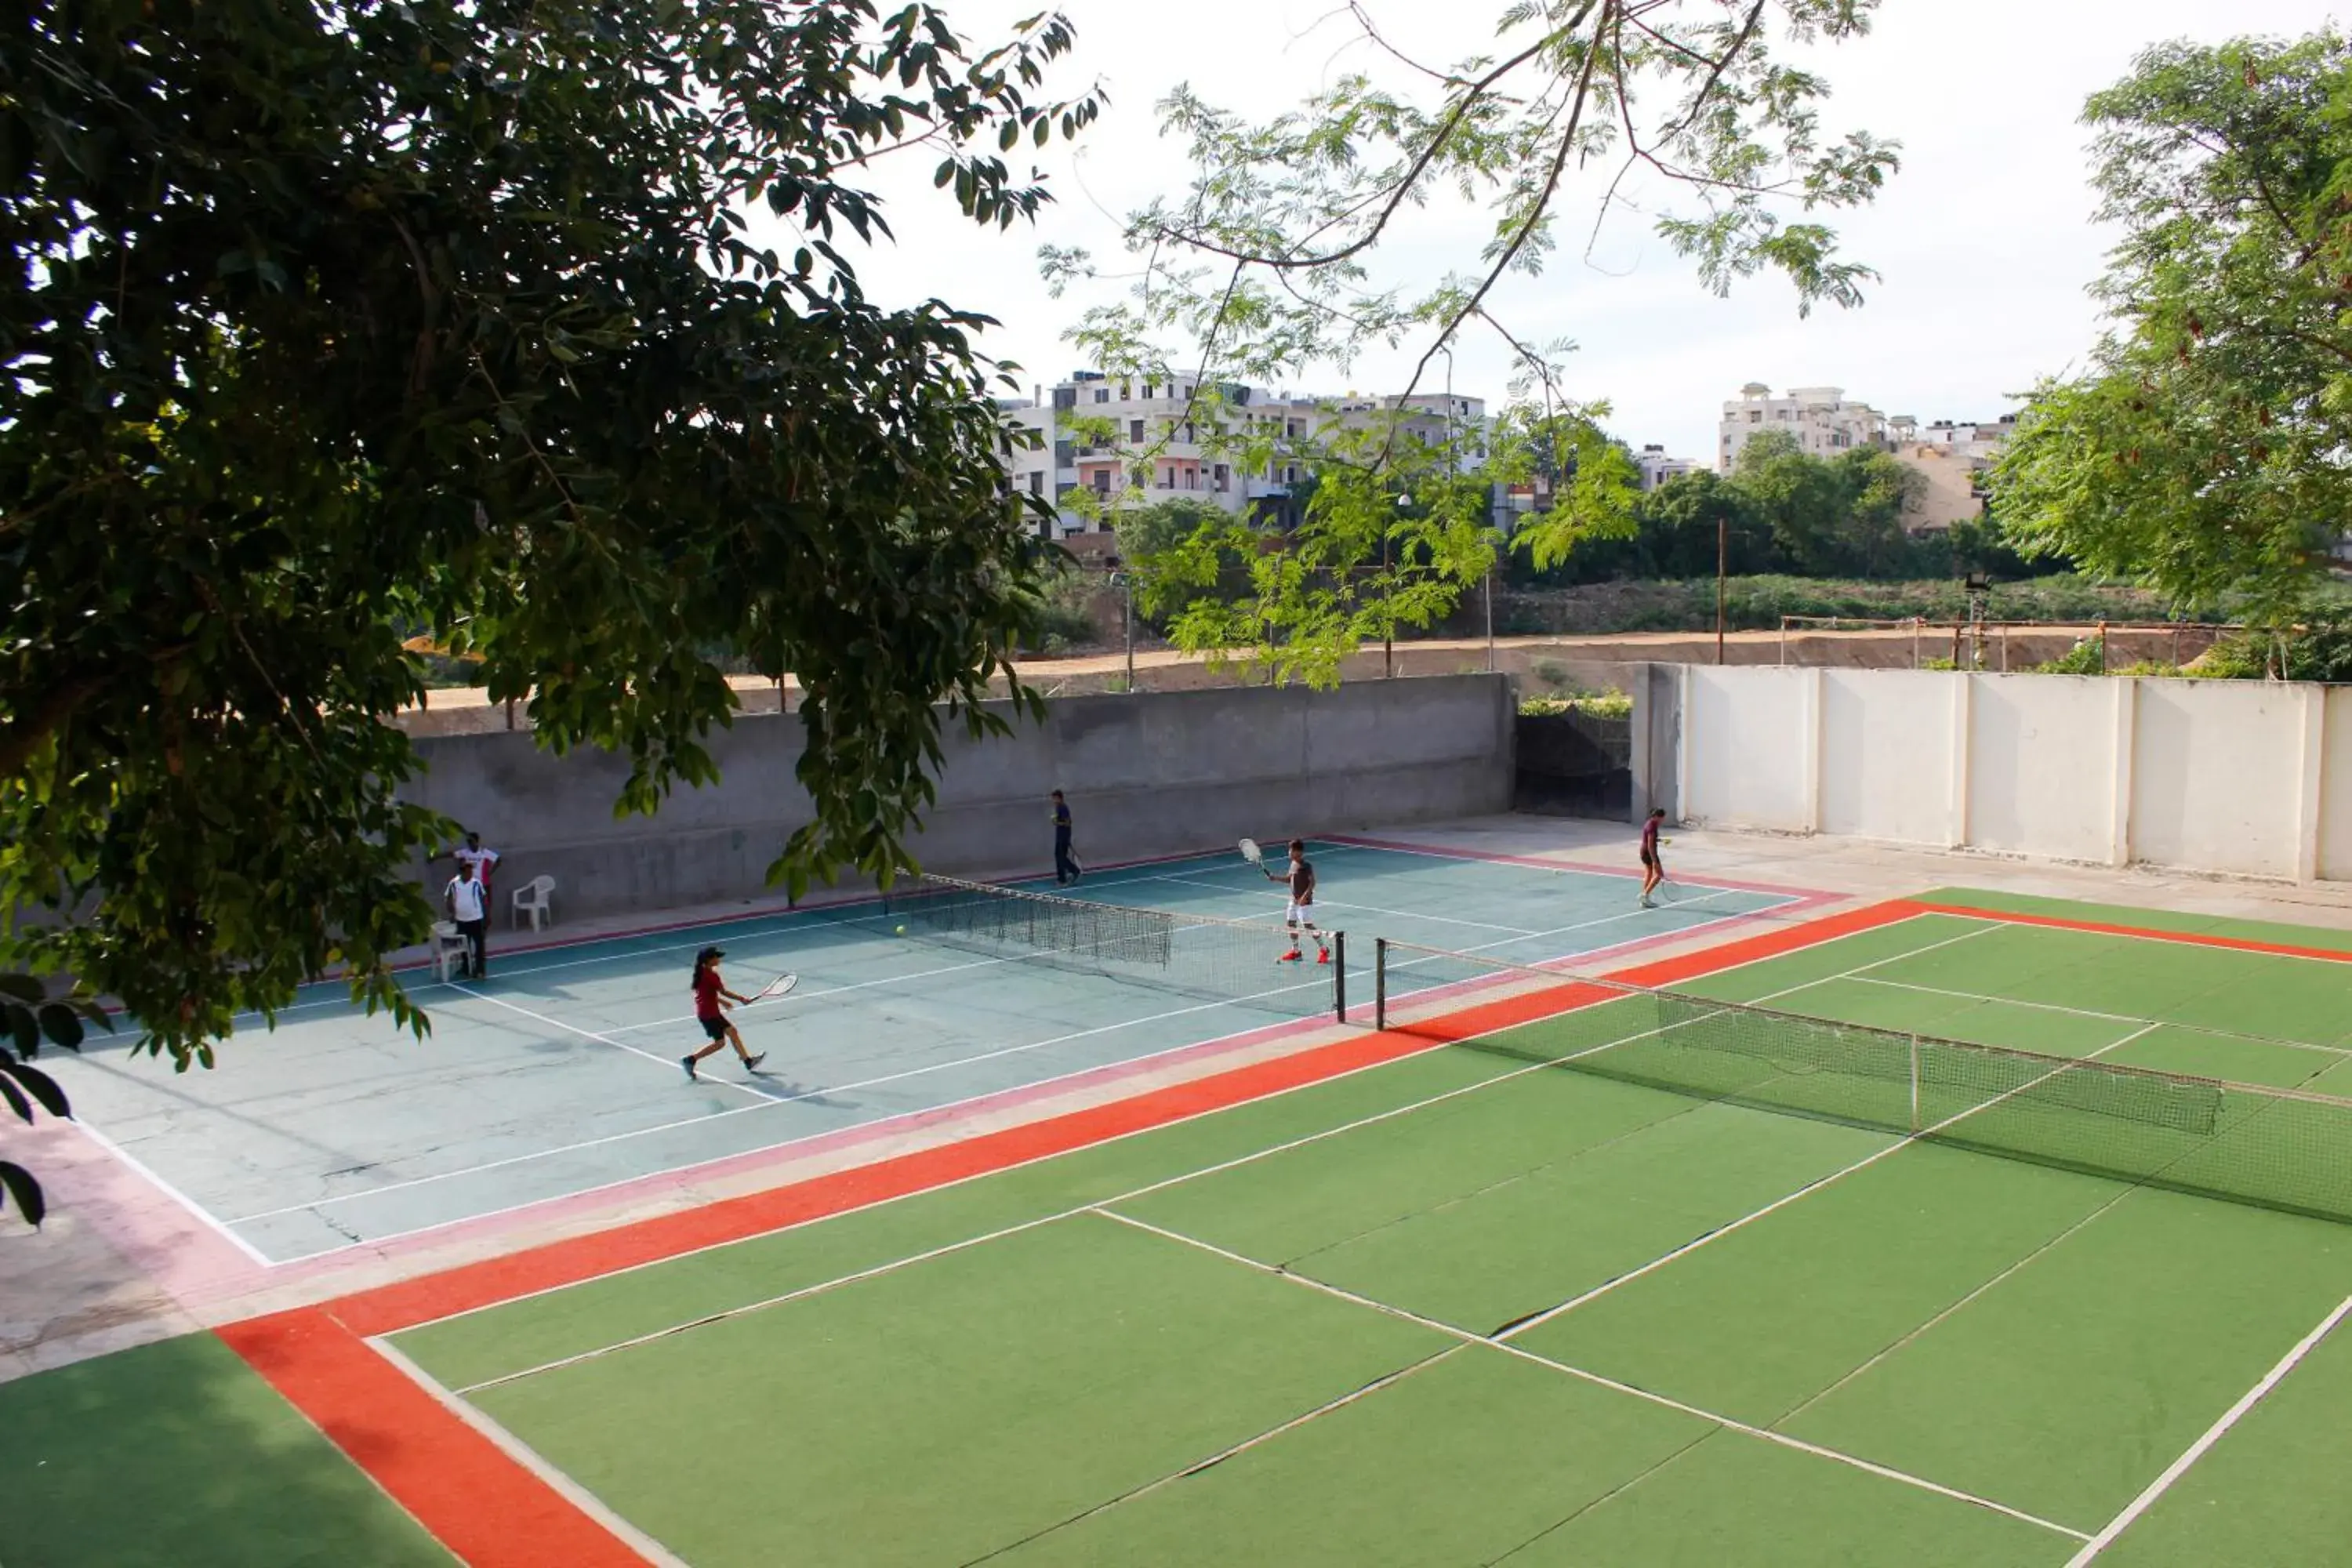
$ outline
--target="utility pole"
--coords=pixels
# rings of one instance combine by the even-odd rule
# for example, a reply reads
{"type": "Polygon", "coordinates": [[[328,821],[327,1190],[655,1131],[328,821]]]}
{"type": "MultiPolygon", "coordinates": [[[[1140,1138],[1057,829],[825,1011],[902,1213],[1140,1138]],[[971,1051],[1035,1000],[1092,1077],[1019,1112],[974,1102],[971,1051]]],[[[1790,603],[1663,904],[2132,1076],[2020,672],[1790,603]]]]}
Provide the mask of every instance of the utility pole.
{"type": "Polygon", "coordinates": [[[1727,566],[1727,514],[1718,510],[1718,565],[1717,585],[1716,623],[1717,661],[1718,666],[1725,665],[1726,602],[1727,566]]]}

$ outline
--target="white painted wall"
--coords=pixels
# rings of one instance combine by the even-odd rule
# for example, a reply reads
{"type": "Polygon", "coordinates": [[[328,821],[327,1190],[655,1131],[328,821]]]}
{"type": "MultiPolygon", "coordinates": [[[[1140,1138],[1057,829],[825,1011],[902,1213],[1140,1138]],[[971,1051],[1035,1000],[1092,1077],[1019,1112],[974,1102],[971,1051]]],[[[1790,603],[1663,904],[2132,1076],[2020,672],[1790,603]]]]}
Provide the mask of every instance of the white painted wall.
{"type": "Polygon", "coordinates": [[[2138,710],[2135,731],[2132,844],[2136,858],[2156,864],[2291,879],[2295,875],[2304,688],[2260,683],[2166,680],[2137,681],[2138,710]]]}
{"type": "Polygon", "coordinates": [[[1969,844],[1994,850],[2074,860],[2109,861],[2112,854],[2113,801],[2116,788],[2117,689],[2129,682],[2090,677],[1959,674],[1972,688],[1969,752],[1969,844]]]}
{"type": "Polygon", "coordinates": [[[1684,818],[1741,827],[1795,832],[1812,831],[1810,799],[1814,762],[1819,756],[1812,706],[1821,670],[1774,667],[1685,666],[1683,761],[1686,788],[1682,802],[1684,818]]]}
{"type": "Polygon", "coordinates": [[[1940,672],[1822,670],[1822,704],[1820,832],[1916,844],[1949,846],[1954,806],[1954,701],[1964,687],[1940,672]]]}
{"type": "Polygon", "coordinates": [[[2352,879],[2352,687],[2325,689],[2322,777],[2319,794],[2318,877],[2332,879],[2352,879]]]}
{"type": "Polygon", "coordinates": [[[1773,667],[1684,667],[1678,731],[1684,819],[1696,824],[1843,835],[1898,843],[1978,847],[2033,857],[2121,865],[2128,862],[2287,879],[2352,879],[2352,689],[2273,683],[2084,678],[1932,671],[1789,669],[1773,667]]]}

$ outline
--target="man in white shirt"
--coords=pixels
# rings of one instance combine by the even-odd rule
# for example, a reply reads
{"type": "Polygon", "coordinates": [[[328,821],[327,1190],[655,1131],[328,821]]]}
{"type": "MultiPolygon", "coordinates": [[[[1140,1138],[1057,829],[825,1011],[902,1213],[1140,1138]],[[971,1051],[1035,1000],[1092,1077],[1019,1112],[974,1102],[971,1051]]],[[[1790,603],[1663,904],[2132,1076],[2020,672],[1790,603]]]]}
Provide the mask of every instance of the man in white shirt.
{"type": "Polygon", "coordinates": [[[486,938],[488,921],[488,903],[486,888],[477,878],[475,862],[461,860],[458,874],[448,883],[445,892],[445,904],[467,945],[467,962],[464,974],[477,980],[487,978],[486,938]]]}
{"type": "Polygon", "coordinates": [[[473,868],[476,879],[480,885],[486,908],[490,904],[492,874],[501,858],[499,852],[482,847],[479,833],[468,833],[464,846],[452,852],[460,866],[469,866],[473,868]]]}

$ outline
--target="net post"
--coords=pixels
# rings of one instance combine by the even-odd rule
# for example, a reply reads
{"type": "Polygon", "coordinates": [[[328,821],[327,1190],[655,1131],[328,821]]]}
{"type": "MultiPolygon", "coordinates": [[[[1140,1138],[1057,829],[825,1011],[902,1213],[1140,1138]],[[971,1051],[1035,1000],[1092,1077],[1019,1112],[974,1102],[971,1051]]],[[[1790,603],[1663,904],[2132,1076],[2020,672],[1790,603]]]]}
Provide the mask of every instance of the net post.
{"type": "Polygon", "coordinates": [[[1346,982],[1346,937],[1344,930],[1338,930],[1332,935],[1334,994],[1334,1008],[1336,1022],[1345,1025],[1348,1016],[1348,1004],[1346,982]]]}
{"type": "Polygon", "coordinates": [[[1920,1047],[1918,1037],[1915,1034],[1908,1037],[1909,1065],[1910,1131],[1916,1135],[1921,1130],[1919,1062],[1920,1047]]]}
{"type": "Polygon", "coordinates": [[[1386,1027],[1388,942],[1386,938],[1375,936],[1374,990],[1375,1031],[1385,1032],[1386,1027]]]}

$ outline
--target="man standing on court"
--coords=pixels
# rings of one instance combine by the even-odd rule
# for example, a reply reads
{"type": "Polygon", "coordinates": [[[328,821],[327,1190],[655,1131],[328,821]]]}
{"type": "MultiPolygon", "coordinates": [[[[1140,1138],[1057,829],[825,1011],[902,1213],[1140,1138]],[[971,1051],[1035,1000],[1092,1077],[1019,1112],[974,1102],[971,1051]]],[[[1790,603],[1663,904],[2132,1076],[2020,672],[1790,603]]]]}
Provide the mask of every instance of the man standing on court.
{"type": "Polygon", "coordinates": [[[1057,886],[1075,884],[1082,874],[1072,849],[1072,816],[1063,792],[1057,788],[1051,794],[1055,878],[1057,886]]]}
{"type": "Polygon", "coordinates": [[[458,873],[445,889],[445,905],[467,943],[467,962],[463,974],[476,980],[488,978],[486,946],[488,908],[486,889],[477,878],[475,862],[461,859],[458,873]]]}

